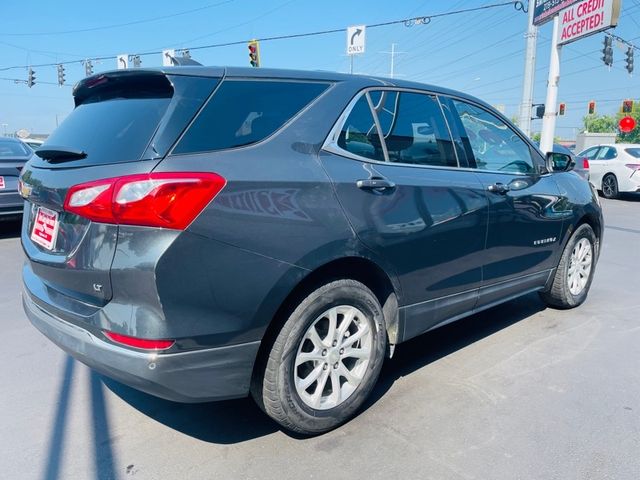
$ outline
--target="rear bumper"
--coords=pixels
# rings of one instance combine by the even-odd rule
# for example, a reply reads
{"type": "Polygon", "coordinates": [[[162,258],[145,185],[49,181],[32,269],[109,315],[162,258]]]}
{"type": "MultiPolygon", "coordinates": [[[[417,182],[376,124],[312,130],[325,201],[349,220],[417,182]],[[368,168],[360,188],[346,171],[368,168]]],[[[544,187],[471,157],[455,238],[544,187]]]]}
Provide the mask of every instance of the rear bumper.
{"type": "Polygon", "coordinates": [[[33,301],[27,289],[22,292],[24,309],[31,323],[53,342],[78,360],[105,375],[132,387],[150,394],[173,401],[190,403],[243,397],[248,394],[253,366],[260,342],[254,342],[231,346],[168,354],[142,352],[120,347],[104,341],[86,330],[48,312],[33,301]]]}
{"type": "Polygon", "coordinates": [[[7,218],[16,218],[22,216],[23,212],[23,205],[24,203],[17,191],[8,190],[4,191],[0,190],[0,220],[7,218]]]}

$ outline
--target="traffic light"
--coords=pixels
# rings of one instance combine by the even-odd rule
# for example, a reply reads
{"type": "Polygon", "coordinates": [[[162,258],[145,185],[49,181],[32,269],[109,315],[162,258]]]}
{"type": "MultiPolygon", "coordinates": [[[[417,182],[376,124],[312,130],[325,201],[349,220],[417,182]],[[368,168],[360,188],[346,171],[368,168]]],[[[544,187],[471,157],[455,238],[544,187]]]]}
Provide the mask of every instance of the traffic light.
{"type": "Polygon", "coordinates": [[[632,113],[633,109],[633,100],[624,100],[622,106],[622,112],[625,113],[632,113]]]}
{"type": "Polygon", "coordinates": [[[139,68],[141,65],[141,59],[139,55],[134,55],[132,58],[133,67],[135,68],[139,68]]]}
{"type": "Polygon", "coordinates": [[[253,40],[248,43],[249,55],[250,65],[253,67],[260,67],[260,54],[259,43],[257,40],[253,40]]]}
{"type": "Polygon", "coordinates": [[[559,109],[558,113],[560,116],[564,116],[565,115],[565,111],[566,107],[565,103],[560,103],[559,105],[559,109]]]}
{"type": "Polygon", "coordinates": [[[605,64],[609,67],[613,65],[613,38],[608,35],[604,37],[604,44],[602,52],[603,54],[602,59],[605,64]]]}
{"type": "Polygon", "coordinates": [[[634,47],[630,45],[627,49],[626,54],[626,67],[625,67],[629,74],[632,74],[634,69],[634,47]]]}
{"type": "Polygon", "coordinates": [[[536,118],[539,119],[543,118],[545,113],[545,105],[543,104],[538,104],[533,106],[537,107],[536,108],[535,110],[536,114],[536,118]]]}
{"type": "Polygon", "coordinates": [[[27,84],[29,88],[33,87],[33,86],[36,82],[35,83],[36,76],[35,78],[35,73],[31,67],[29,67],[28,71],[28,75],[27,84]]]}
{"type": "Polygon", "coordinates": [[[84,64],[85,70],[85,74],[86,76],[90,76],[93,75],[93,66],[91,60],[85,60],[84,64]]]}
{"type": "Polygon", "coordinates": [[[65,72],[64,67],[62,64],[58,64],[57,67],[58,85],[60,86],[64,85],[65,81],[65,72]]]}
{"type": "Polygon", "coordinates": [[[596,106],[596,102],[594,101],[590,101],[588,104],[588,114],[595,114],[596,106]]]}

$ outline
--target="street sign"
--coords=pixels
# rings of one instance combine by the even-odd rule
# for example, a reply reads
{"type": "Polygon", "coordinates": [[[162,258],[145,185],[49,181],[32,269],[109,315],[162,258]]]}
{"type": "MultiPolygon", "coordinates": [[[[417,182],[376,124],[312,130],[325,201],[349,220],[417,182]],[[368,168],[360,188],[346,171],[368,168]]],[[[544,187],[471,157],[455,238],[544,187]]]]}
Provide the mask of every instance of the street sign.
{"type": "Polygon", "coordinates": [[[127,54],[122,54],[117,56],[117,68],[120,69],[127,69],[129,66],[129,55],[127,54]]]}
{"type": "Polygon", "coordinates": [[[176,56],[175,49],[167,49],[162,51],[162,65],[165,66],[173,66],[174,64],[172,60],[176,56]]]}
{"type": "Polygon", "coordinates": [[[558,44],[564,45],[615,26],[617,25],[620,11],[620,0],[583,0],[563,10],[559,14],[559,18],[560,22],[558,44]]]}
{"type": "Polygon", "coordinates": [[[361,25],[359,26],[351,26],[347,28],[347,55],[361,54],[365,52],[365,41],[366,25],[361,25]]]}
{"type": "MultiPolygon", "coordinates": [[[[535,6],[534,13],[533,24],[537,26],[541,25],[553,19],[554,16],[563,9],[568,7],[578,2],[580,0],[535,0],[535,6]]],[[[529,5],[533,4],[534,0],[530,0],[529,5]]]]}

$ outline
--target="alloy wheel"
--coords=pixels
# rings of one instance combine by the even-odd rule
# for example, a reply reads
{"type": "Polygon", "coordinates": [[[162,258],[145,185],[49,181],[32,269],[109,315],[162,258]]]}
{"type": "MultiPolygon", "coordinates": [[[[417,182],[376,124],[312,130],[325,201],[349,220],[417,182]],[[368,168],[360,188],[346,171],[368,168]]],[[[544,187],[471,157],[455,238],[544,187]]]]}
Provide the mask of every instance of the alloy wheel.
{"type": "Polygon", "coordinates": [[[330,308],[318,317],[307,329],[297,350],[294,368],[294,380],[296,391],[300,398],[307,406],[317,410],[328,410],[341,404],[351,396],[363,380],[373,353],[373,334],[370,322],[362,312],[354,306],[341,305],[330,308]]]}
{"type": "Polygon", "coordinates": [[[586,238],[581,238],[574,247],[571,254],[567,278],[570,293],[575,296],[579,295],[584,289],[588,282],[592,267],[593,251],[591,242],[586,238]]]}

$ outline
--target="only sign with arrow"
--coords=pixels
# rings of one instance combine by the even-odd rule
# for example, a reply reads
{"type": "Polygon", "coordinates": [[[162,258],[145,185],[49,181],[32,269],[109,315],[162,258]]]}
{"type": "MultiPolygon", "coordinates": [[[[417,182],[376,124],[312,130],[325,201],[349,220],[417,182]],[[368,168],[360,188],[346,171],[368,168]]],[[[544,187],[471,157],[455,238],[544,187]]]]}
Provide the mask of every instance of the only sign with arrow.
{"type": "Polygon", "coordinates": [[[366,25],[360,25],[358,26],[351,26],[347,28],[347,55],[361,54],[365,52],[365,37],[366,25]]]}

